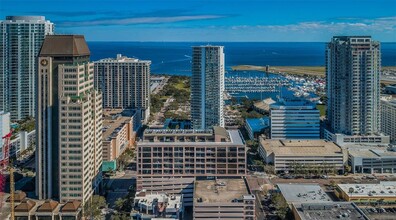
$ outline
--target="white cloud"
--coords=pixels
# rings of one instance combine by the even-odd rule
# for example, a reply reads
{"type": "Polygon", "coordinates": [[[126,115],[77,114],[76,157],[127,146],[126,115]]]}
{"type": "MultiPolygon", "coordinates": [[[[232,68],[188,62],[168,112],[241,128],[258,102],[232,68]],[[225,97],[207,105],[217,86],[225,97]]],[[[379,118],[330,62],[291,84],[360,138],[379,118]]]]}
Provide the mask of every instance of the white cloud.
{"type": "Polygon", "coordinates": [[[347,22],[353,19],[342,19],[347,21],[329,22],[321,21],[305,22],[301,22],[296,24],[278,25],[266,25],[248,26],[244,25],[238,26],[233,26],[232,29],[264,29],[273,31],[284,32],[299,32],[322,31],[326,31],[336,33],[353,33],[358,31],[363,33],[376,31],[383,32],[396,31],[396,17],[384,17],[372,19],[357,19],[356,17],[354,22],[347,22]]]}
{"type": "Polygon", "coordinates": [[[156,17],[136,17],[132,18],[112,19],[95,20],[87,21],[75,21],[63,22],[59,24],[65,27],[80,26],[103,25],[122,25],[145,24],[151,24],[166,23],[170,23],[186,21],[203,20],[212,19],[216,19],[225,17],[226,16],[214,15],[188,15],[184,16],[178,16],[156,17]]]}

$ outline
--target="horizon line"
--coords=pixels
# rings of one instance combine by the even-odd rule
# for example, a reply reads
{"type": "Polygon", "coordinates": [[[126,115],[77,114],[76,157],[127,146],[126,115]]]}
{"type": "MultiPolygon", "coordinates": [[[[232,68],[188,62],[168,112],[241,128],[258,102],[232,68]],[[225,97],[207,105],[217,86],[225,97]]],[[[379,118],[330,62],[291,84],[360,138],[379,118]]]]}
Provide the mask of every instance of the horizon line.
{"type": "MultiPolygon", "coordinates": [[[[214,43],[327,43],[331,41],[137,41],[119,40],[115,41],[103,40],[85,40],[88,42],[127,42],[146,43],[209,43],[207,42],[214,43]]],[[[396,41],[378,41],[381,43],[396,43],[396,41]]]]}

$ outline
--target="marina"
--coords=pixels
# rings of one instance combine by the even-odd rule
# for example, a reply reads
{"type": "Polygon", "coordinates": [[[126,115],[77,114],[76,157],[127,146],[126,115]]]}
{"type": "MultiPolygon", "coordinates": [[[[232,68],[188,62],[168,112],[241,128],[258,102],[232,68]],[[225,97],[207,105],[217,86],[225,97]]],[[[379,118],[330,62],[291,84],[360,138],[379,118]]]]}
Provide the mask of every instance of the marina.
{"type": "Polygon", "coordinates": [[[316,102],[319,101],[318,95],[319,96],[324,93],[325,87],[325,80],[318,78],[307,79],[307,78],[288,75],[283,75],[259,72],[260,71],[231,71],[226,73],[225,82],[226,99],[233,97],[238,99],[243,98],[257,99],[274,98],[277,96],[291,96],[305,98],[316,102]]]}

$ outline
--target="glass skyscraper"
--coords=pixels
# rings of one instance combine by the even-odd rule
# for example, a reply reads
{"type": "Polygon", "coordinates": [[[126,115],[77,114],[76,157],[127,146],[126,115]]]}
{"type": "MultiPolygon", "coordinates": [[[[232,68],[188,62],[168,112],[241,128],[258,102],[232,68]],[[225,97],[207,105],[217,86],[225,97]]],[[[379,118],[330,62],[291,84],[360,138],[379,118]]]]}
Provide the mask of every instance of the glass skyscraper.
{"type": "Polygon", "coordinates": [[[224,94],[224,57],[223,46],[194,46],[192,56],[192,70],[191,93],[191,113],[193,128],[196,129],[206,129],[211,128],[214,126],[219,126],[224,127],[224,110],[223,112],[224,102],[223,98],[224,94]]]}
{"type": "Polygon", "coordinates": [[[54,26],[52,22],[45,20],[44,16],[7,16],[5,21],[0,21],[0,99],[0,110],[6,111],[11,113],[11,120],[17,120],[22,119],[28,116],[34,116],[36,96],[35,93],[35,77],[37,65],[37,56],[45,36],[53,34],[54,26]]]}

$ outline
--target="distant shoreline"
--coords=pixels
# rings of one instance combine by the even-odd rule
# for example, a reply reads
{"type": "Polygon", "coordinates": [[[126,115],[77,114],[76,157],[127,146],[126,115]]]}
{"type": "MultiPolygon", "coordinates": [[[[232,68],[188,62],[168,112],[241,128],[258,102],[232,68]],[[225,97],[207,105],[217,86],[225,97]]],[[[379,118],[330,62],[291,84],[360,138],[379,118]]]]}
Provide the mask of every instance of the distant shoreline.
{"type": "MultiPolygon", "coordinates": [[[[269,66],[269,71],[270,73],[279,74],[288,74],[295,75],[306,76],[325,77],[325,67],[323,66],[269,66]]],[[[261,71],[266,72],[266,66],[246,65],[236,65],[238,66],[233,66],[230,68],[234,71],[261,71]]],[[[396,71],[396,66],[384,66],[383,65],[382,70],[392,70],[396,71]]]]}
{"type": "MultiPolygon", "coordinates": [[[[269,66],[269,72],[272,73],[276,74],[280,73],[284,73],[296,75],[304,75],[313,76],[324,77],[325,75],[325,67],[323,66],[269,66]]],[[[266,66],[244,65],[239,65],[237,66],[232,66],[231,69],[235,71],[247,71],[251,70],[260,71],[266,72],[267,68],[266,66]]]]}

